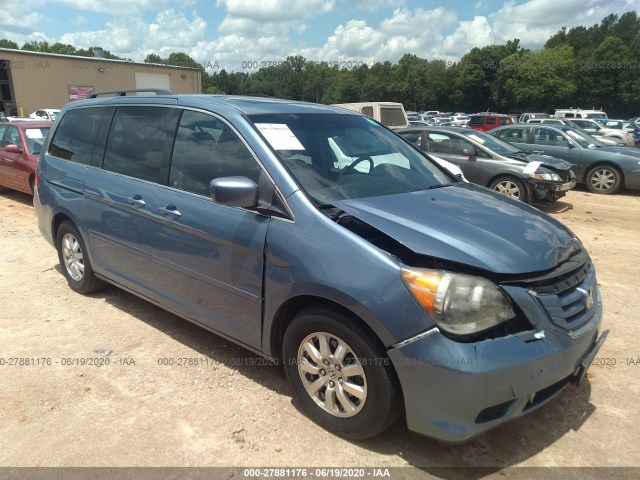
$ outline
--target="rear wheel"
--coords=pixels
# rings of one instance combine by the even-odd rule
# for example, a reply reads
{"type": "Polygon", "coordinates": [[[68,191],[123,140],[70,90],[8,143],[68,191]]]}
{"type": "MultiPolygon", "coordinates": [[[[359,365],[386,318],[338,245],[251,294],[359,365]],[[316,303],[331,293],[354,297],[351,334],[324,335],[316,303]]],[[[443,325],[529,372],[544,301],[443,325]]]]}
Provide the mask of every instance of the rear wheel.
{"type": "Polygon", "coordinates": [[[85,294],[91,293],[101,288],[103,284],[94,274],[87,252],[85,245],[77,229],[73,223],[69,221],[64,221],[59,226],[56,237],[56,245],[60,263],[64,275],[67,280],[70,287],[77,292],[85,294]]]}
{"type": "Polygon", "coordinates": [[[391,424],[402,412],[395,373],[377,337],[348,316],[326,308],[315,308],[304,311],[295,318],[286,330],[283,341],[283,357],[287,375],[308,416],[323,427],[345,437],[353,439],[366,439],[379,434],[391,424]]]}
{"type": "Polygon", "coordinates": [[[521,181],[513,177],[503,176],[497,178],[490,184],[489,188],[490,188],[497,192],[518,200],[526,202],[528,197],[526,188],[521,181]]]}
{"type": "Polygon", "coordinates": [[[613,167],[608,165],[601,165],[593,168],[586,174],[586,186],[591,192],[599,194],[611,194],[617,192],[620,188],[622,184],[622,177],[620,171],[613,167]]]}

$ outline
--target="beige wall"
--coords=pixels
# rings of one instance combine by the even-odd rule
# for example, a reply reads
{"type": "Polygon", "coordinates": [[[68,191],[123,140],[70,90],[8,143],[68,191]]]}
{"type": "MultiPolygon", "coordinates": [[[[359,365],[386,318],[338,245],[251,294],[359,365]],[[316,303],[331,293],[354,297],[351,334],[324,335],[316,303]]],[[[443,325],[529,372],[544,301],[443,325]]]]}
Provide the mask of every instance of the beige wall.
{"type": "Polygon", "coordinates": [[[136,88],[135,77],[136,72],[169,74],[170,78],[171,91],[175,93],[201,93],[201,79],[199,70],[175,67],[158,66],[127,62],[119,62],[80,57],[63,57],[0,49],[0,60],[10,70],[9,74],[13,106],[18,107],[18,115],[22,106],[22,115],[27,115],[40,108],[60,108],[70,101],[68,89],[70,85],[95,87],[95,91],[136,88]]]}

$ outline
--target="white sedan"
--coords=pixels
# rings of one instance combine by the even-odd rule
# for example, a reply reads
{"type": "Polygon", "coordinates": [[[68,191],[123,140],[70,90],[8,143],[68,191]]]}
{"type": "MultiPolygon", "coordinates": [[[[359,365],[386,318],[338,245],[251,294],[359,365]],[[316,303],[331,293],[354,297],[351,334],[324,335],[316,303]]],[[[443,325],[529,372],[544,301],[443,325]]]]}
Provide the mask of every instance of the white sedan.
{"type": "Polygon", "coordinates": [[[61,110],[57,109],[39,109],[29,115],[30,118],[40,120],[47,120],[54,121],[61,110]]]}

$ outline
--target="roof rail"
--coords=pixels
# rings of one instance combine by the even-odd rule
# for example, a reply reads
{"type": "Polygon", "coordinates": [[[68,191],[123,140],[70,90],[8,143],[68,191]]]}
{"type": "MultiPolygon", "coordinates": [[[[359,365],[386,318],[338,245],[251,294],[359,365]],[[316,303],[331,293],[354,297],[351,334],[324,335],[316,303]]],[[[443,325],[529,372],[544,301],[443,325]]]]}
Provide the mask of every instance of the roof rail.
{"type": "Polygon", "coordinates": [[[137,93],[139,92],[154,93],[157,95],[173,95],[173,92],[163,89],[149,88],[147,89],[131,89],[119,90],[103,91],[95,92],[87,96],[86,98],[96,98],[99,96],[104,95],[125,96],[129,93],[137,93]]]}

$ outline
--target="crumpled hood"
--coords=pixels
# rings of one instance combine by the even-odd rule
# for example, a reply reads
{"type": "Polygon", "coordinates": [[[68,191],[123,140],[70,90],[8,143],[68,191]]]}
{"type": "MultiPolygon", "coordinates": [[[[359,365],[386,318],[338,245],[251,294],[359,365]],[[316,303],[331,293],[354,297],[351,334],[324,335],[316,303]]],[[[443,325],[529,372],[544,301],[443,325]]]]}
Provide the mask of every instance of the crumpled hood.
{"type": "Polygon", "coordinates": [[[513,158],[527,162],[525,163],[537,162],[541,162],[542,166],[549,167],[556,170],[569,170],[573,165],[566,161],[549,155],[537,154],[531,153],[526,156],[518,157],[514,156],[509,158],[513,158]]]}
{"type": "Polygon", "coordinates": [[[552,218],[521,202],[504,197],[488,189],[471,184],[459,183],[453,185],[430,190],[375,197],[331,202],[337,207],[385,233],[416,253],[473,266],[491,272],[505,274],[518,274],[547,270],[553,268],[578,246],[568,229],[552,218]]]}

